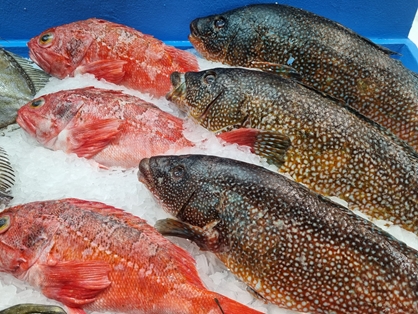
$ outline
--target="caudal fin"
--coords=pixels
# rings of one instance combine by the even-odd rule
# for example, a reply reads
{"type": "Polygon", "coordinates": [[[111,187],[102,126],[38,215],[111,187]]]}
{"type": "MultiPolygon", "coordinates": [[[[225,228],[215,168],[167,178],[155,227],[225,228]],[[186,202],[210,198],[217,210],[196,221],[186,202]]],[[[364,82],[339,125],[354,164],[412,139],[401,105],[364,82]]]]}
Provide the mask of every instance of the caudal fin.
{"type": "Polygon", "coordinates": [[[214,301],[219,309],[219,314],[236,314],[234,313],[241,314],[259,314],[264,313],[259,311],[258,311],[238,302],[221,295],[219,295],[214,298],[214,301]]]}
{"type": "Polygon", "coordinates": [[[286,152],[291,144],[289,137],[276,131],[266,130],[262,130],[251,128],[241,128],[220,134],[218,137],[229,143],[233,143],[250,147],[251,151],[256,154],[266,158],[269,163],[276,165],[279,167],[283,164],[286,152]]]}

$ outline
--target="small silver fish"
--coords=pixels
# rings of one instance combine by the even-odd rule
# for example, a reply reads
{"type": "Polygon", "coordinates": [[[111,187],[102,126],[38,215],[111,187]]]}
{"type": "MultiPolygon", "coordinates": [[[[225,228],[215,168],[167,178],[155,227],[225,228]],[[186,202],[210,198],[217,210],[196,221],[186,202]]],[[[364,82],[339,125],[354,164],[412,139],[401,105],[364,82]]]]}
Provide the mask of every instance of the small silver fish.
{"type": "Polygon", "coordinates": [[[41,70],[37,69],[33,67],[34,63],[27,59],[0,48],[0,128],[6,127],[8,125],[14,123],[16,118],[18,109],[32,99],[39,90],[49,81],[50,75],[41,70]]]}
{"type": "Polygon", "coordinates": [[[43,305],[27,303],[23,303],[25,304],[20,304],[9,307],[0,311],[0,314],[33,314],[37,313],[42,314],[66,314],[66,313],[61,307],[52,305],[43,305]]]}
{"type": "Polygon", "coordinates": [[[15,177],[13,168],[11,166],[7,152],[0,146],[0,205],[6,205],[14,198],[10,195],[10,191],[15,182],[14,177],[15,177]]]}

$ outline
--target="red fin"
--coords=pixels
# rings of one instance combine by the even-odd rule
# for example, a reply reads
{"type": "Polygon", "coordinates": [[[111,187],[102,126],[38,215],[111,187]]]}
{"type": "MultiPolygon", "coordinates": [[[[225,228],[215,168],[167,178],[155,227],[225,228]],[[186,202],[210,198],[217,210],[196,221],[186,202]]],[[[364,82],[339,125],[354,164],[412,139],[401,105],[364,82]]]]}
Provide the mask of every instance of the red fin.
{"type": "Polygon", "coordinates": [[[166,45],[165,50],[165,51],[170,57],[176,61],[181,68],[182,73],[183,72],[194,71],[198,71],[199,69],[198,60],[197,62],[197,57],[191,53],[187,51],[176,48],[172,46],[166,45]]]}
{"type": "Polygon", "coordinates": [[[91,63],[79,66],[74,73],[90,73],[94,75],[98,79],[104,79],[109,82],[119,84],[122,80],[125,74],[125,72],[123,68],[127,61],[121,60],[99,60],[91,63]]]}
{"type": "Polygon", "coordinates": [[[102,119],[104,120],[99,120],[77,127],[71,129],[71,145],[68,150],[75,153],[80,157],[90,158],[97,154],[101,151],[119,135],[122,121],[117,119],[102,119]]]}
{"type": "Polygon", "coordinates": [[[276,131],[254,129],[252,128],[241,128],[220,134],[217,136],[229,143],[236,143],[236,144],[250,147],[251,151],[256,154],[266,158],[268,162],[275,164],[279,167],[284,163],[285,155],[291,144],[289,137],[276,131]]]}
{"type": "Polygon", "coordinates": [[[71,308],[77,308],[94,301],[101,292],[111,284],[108,275],[111,269],[107,263],[96,261],[91,262],[89,261],[73,261],[69,262],[59,262],[53,265],[42,265],[41,270],[44,275],[44,279],[41,284],[42,292],[48,297],[59,301],[71,308]]]}
{"type": "Polygon", "coordinates": [[[86,314],[86,312],[81,308],[71,308],[67,307],[67,314],[86,314]]]}
{"type": "Polygon", "coordinates": [[[230,313],[251,314],[260,314],[263,312],[258,311],[240,303],[226,297],[222,295],[219,295],[214,298],[214,302],[217,304],[220,309],[220,313],[226,313],[224,314],[230,313]]]}

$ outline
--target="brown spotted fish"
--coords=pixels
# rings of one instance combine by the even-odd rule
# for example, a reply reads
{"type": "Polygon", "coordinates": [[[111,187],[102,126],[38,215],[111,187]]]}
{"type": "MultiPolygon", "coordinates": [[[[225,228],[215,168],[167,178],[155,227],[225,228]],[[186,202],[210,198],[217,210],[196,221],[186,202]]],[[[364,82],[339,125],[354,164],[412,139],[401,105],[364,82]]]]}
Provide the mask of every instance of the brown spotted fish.
{"type": "Polygon", "coordinates": [[[418,154],[409,146],[389,131],[334,99],[323,95],[294,81],[272,74],[254,70],[234,68],[217,68],[199,72],[172,73],[173,90],[167,97],[185,111],[202,126],[214,132],[221,132],[236,128],[254,128],[279,132],[290,142],[290,148],[284,152],[280,172],[289,173],[297,181],[326,196],[336,196],[348,202],[351,209],[358,209],[373,217],[390,221],[418,235],[418,154]]]}
{"type": "Polygon", "coordinates": [[[163,234],[191,239],[203,250],[212,251],[232,272],[249,286],[260,298],[284,308],[311,313],[369,313],[418,313],[418,252],[399,241],[370,222],[339,205],[280,174],[255,165],[221,157],[197,155],[177,156],[156,156],[140,161],[138,176],[160,203],[165,210],[177,218],[157,221],[156,228],[163,234]]]}
{"type": "Polygon", "coordinates": [[[189,39],[199,53],[209,60],[217,61],[236,66],[253,67],[275,72],[286,72],[289,66],[301,75],[303,82],[321,91],[343,100],[366,116],[389,129],[416,149],[418,148],[418,76],[404,67],[400,61],[390,57],[393,53],[333,21],[306,11],[280,4],[258,4],[240,8],[220,14],[196,19],[191,23],[189,39]]]}

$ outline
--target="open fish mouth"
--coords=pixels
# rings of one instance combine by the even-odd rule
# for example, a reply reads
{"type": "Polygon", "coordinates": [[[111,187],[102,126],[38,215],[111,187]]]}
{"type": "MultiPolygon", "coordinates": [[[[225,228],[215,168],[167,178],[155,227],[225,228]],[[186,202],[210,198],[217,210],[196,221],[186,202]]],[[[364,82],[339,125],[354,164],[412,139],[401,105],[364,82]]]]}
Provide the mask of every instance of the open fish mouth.
{"type": "Polygon", "coordinates": [[[138,167],[138,171],[137,176],[139,181],[144,184],[147,188],[150,188],[152,184],[151,185],[152,180],[149,178],[151,178],[151,174],[149,160],[150,162],[149,158],[142,158],[140,162],[138,167]]]}
{"type": "Polygon", "coordinates": [[[185,73],[173,72],[170,76],[170,78],[173,88],[170,92],[166,94],[166,99],[178,105],[179,109],[185,112],[187,112],[185,105],[186,88],[187,88],[185,80],[185,73]]]}

